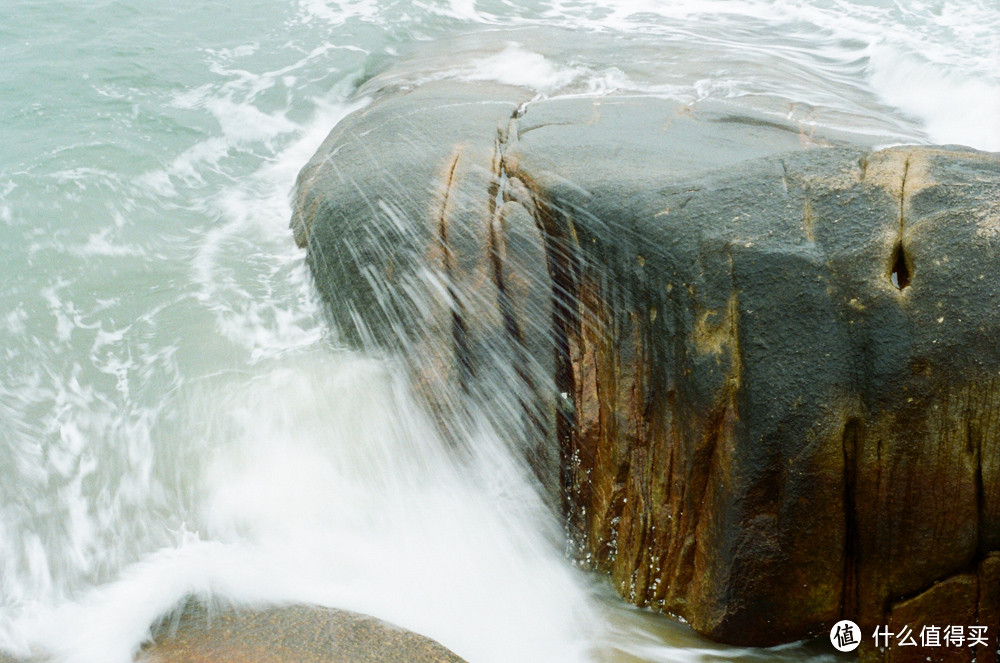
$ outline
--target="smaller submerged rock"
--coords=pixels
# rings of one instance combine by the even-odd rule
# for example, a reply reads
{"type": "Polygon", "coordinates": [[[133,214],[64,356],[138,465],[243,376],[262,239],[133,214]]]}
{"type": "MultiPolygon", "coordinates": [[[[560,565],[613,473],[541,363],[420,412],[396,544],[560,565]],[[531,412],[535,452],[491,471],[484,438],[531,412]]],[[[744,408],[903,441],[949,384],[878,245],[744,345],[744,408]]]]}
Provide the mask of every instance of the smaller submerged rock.
{"type": "Polygon", "coordinates": [[[435,641],[369,616],[346,611],[315,606],[286,606],[258,610],[213,612],[200,605],[191,603],[176,619],[166,621],[154,630],[153,642],[142,649],[136,658],[136,663],[466,663],[462,659],[435,641]]]}

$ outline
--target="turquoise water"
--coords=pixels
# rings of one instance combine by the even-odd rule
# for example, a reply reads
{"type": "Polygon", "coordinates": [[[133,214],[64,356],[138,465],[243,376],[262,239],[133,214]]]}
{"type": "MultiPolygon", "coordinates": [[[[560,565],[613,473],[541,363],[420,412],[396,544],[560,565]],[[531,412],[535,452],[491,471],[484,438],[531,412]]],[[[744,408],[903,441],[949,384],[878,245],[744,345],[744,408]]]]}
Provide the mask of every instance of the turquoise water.
{"type": "Polygon", "coordinates": [[[604,586],[563,561],[557,533],[518,465],[488,430],[471,431],[483,456],[457,467],[391,365],[344,352],[322,318],[303,260],[287,227],[293,178],[336,121],[360,102],[350,95],[362,80],[487,79],[523,85],[543,95],[639,92],[683,99],[720,98],[867,135],[872,144],[942,142],[1000,151],[1000,6],[995,1],[751,0],[567,2],[318,0],[223,3],[178,1],[23,2],[7,8],[0,23],[0,597],[0,651],[55,653],[70,661],[127,661],[150,623],[191,592],[236,602],[306,600],[362,610],[432,635],[471,661],[601,661],[625,651],[645,661],[697,660],[740,652],[715,648],[671,626],[650,626],[646,614],[608,608],[604,586]]]}

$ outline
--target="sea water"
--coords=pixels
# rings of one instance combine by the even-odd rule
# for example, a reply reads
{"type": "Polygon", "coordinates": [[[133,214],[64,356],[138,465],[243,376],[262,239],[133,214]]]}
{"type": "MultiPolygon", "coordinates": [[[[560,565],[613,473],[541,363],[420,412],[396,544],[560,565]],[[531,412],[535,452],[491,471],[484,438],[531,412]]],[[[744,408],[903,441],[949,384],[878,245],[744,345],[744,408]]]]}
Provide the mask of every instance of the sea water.
{"type": "Polygon", "coordinates": [[[470,454],[455,454],[413,395],[395,358],[364,356],[345,349],[325,320],[303,259],[287,228],[294,176],[336,122],[361,103],[352,93],[362,81],[386,72],[415,81],[442,79],[493,80],[527,87],[540,96],[646,93],[683,100],[718,99],[758,106],[764,98],[800,122],[863,133],[873,143],[954,143],[1000,151],[1000,4],[995,0],[560,0],[249,0],[245,3],[30,0],[3,5],[0,32],[0,651],[78,662],[125,663],[156,621],[194,594],[222,606],[308,602],[366,612],[435,638],[472,662],[690,661],[728,659],[823,660],[827,650],[797,645],[762,653],[712,645],[662,617],[623,606],[604,583],[565,558],[561,529],[508,442],[487,424],[466,426],[470,454]]]}

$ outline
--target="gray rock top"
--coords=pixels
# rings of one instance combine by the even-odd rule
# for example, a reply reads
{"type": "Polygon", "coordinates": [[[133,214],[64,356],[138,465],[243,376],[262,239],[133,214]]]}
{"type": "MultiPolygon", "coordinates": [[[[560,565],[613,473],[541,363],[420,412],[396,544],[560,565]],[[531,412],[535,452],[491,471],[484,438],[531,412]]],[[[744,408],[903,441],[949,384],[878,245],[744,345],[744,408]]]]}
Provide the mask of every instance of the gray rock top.
{"type": "Polygon", "coordinates": [[[152,642],[137,655],[138,663],[465,663],[460,658],[433,640],[371,617],[351,612],[314,606],[291,606],[254,610],[230,610],[215,615],[198,606],[189,606],[178,619],[165,622],[154,633],[152,642]]]}

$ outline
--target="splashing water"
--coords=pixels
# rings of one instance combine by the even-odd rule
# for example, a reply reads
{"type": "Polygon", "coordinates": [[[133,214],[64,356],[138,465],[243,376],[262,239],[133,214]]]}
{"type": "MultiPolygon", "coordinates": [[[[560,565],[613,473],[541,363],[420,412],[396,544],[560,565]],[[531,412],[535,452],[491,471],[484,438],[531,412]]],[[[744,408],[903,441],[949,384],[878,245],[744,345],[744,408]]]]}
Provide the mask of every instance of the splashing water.
{"type": "Polygon", "coordinates": [[[821,660],[827,655],[798,645],[760,653],[713,646],[675,623],[619,604],[603,581],[574,568],[563,556],[562,532],[505,432],[473,417],[460,429],[470,453],[456,454],[416,399],[395,359],[348,353],[328,328],[287,225],[293,178],[335,123],[362,103],[350,96],[360,82],[378,74],[410,83],[447,78],[506,81],[548,95],[624,92],[752,104],[764,97],[814,123],[870,134],[876,142],[955,142],[1000,151],[1000,11],[991,0],[929,0],[904,7],[881,0],[713,0],[508,3],[504,0],[262,0],[242,9],[182,1],[161,8],[126,0],[88,5],[36,3],[6,17],[0,36],[0,126],[6,139],[0,162],[0,463],[0,651],[47,654],[68,662],[128,662],[153,622],[192,594],[234,604],[309,602],[366,612],[435,638],[470,661],[693,661],[714,659],[821,660]]]}

